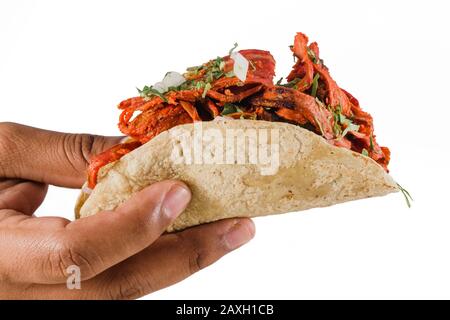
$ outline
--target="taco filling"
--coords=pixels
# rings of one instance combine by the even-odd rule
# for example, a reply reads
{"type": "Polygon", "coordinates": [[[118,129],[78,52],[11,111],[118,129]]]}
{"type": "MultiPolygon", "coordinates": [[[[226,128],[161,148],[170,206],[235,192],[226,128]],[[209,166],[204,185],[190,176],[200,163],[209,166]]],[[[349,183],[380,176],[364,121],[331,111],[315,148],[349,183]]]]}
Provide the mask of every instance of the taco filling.
{"type": "Polygon", "coordinates": [[[178,125],[201,121],[209,121],[219,116],[240,119],[262,120],[276,122],[284,122],[303,127],[321,136],[332,145],[349,149],[373,159],[387,171],[390,155],[389,149],[378,145],[375,137],[372,116],[361,109],[358,100],[345,90],[340,88],[332,78],[320,55],[317,43],[308,44],[307,36],[298,32],[291,49],[296,60],[292,70],[286,78],[287,82],[282,83],[282,78],[275,84],[273,78],[275,74],[275,60],[268,51],[258,50],[245,50],[235,51],[236,46],[224,57],[220,57],[198,66],[188,68],[183,75],[173,72],[168,72],[162,81],[139,90],[139,96],[128,99],[120,103],[118,107],[121,111],[118,129],[130,139],[92,158],[88,170],[88,187],[93,189],[97,182],[98,173],[101,167],[118,159],[150,140],[160,133],[178,125]]]}

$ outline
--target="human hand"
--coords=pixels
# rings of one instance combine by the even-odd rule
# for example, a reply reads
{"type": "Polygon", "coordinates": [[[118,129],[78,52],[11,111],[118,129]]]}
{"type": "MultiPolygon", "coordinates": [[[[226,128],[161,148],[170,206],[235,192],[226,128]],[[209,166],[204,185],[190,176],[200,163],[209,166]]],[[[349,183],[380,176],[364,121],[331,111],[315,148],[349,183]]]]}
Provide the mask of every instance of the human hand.
{"type": "Polygon", "coordinates": [[[0,298],[7,299],[127,299],[140,297],[180,281],[214,262],[227,253],[247,242],[254,236],[254,225],[250,219],[230,219],[196,227],[178,233],[163,234],[165,230],[184,209],[190,200],[191,195],[186,185],[176,181],[165,181],[154,184],[142,190],[114,211],[104,212],[72,222],[62,217],[37,217],[33,215],[45,198],[48,184],[65,187],[80,188],[85,179],[85,173],[89,157],[119,142],[120,138],[67,134],[48,131],[11,123],[0,123],[0,298]],[[74,265],[80,267],[81,289],[68,289],[66,282],[68,274],[67,268],[74,265]]]}

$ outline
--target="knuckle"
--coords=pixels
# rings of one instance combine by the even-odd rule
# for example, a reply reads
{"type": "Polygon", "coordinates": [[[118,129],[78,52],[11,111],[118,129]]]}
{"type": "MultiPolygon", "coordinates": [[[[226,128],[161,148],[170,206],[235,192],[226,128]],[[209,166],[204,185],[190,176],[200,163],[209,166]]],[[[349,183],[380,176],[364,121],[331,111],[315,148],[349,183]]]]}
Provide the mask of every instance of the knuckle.
{"type": "Polygon", "coordinates": [[[77,146],[80,154],[86,163],[88,163],[90,159],[94,152],[94,146],[96,141],[96,137],[92,135],[84,134],[80,134],[82,135],[78,135],[78,144],[77,146]]]}
{"type": "Polygon", "coordinates": [[[121,274],[117,281],[110,281],[113,285],[108,287],[106,296],[110,299],[115,300],[126,300],[135,299],[153,291],[153,287],[152,282],[148,277],[142,276],[135,272],[130,273],[121,274]]]}
{"type": "Polygon", "coordinates": [[[72,165],[76,169],[78,170],[81,164],[82,166],[87,167],[89,163],[90,158],[93,152],[95,137],[91,135],[85,134],[65,134],[63,140],[63,147],[64,153],[67,159],[72,165]]]}
{"type": "Polygon", "coordinates": [[[209,265],[210,256],[204,245],[201,240],[196,237],[191,237],[187,238],[184,234],[181,233],[176,236],[179,238],[178,241],[185,246],[188,268],[189,273],[193,274],[203,269],[209,265]]]}
{"type": "Polygon", "coordinates": [[[190,256],[189,257],[189,271],[191,274],[195,273],[199,271],[205,267],[202,262],[203,261],[201,252],[200,252],[196,249],[194,249],[194,250],[190,256]]]}
{"type": "Polygon", "coordinates": [[[79,247],[75,244],[70,243],[66,240],[58,240],[56,246],[52,251],[48,260],[49,264],[49,269],[52,275],[62,279],[67,277],[67,271],[69,267],[73,266],[77,266],[80,270],[80,274],[82,279],[87,279],[91,278],[97,274],[96,270],[93,263],[92,264],[92,259],[88,259],[83,253],[83,249],[79,247]]]}

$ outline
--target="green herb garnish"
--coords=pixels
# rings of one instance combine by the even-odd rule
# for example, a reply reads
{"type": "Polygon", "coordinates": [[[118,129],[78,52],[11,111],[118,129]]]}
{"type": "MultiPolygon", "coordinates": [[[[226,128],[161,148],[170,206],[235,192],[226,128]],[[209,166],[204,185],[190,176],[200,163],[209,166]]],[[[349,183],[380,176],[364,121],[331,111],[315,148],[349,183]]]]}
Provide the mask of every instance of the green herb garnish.
{"type": "Polygon", "coordinates": [[[144,87],[142,90],[138,88],[136,88],[138,91],[140,96],[145,99],[148,99],[154,96],[160,97],[164,102],[167,102],[167,100],[164,95],[155,89],[154,90],[153,86],[144,86],[144,87]]]}
{"type": "Polygon", "coordinates": [[[203,81],[199,80],[200,81],[196,81],[195,84],[195,89],[199,90],[205,87],[206,85],[207,84],[203,81]]]}
{"type": "Polygon", "coordinates": [[[205,67],[202,65],[198,66],[189,67],[185,70],[192,72],[196,72],[197,70],[197,72],[205,67]]]}
{"type": "Polygon", "coordinates": [[[315,65],[316,63],[317,65],[317,61],[318,61],[316,56],[314,52],[314,51],[309,48],[308,47],[307,52],[309,57],[315,65]]]}
{"type": "Polygon", "coordinates": [[[200,72],[198,71],[200,71],[206,67],[203,65],[199,65],[201,66],[196,66],[190,67],[186,69],[188,73],[196,75],[200,72]]]}
{"type": "Polygon", "coordinates": [[[330,105],[328,108],[332,113],[333,111],[334,123],[333,130],[336,136],[337,137],[344,138],[349,131],[354,131],[358,132],[360,127],[360,126],[355,124],[348,118],[344,115],[343,116],[341,106],[337,106],[334,110],[330,105]],[[342,130],[342,128],[344,125],[346,129],[342,130]]]}
{"type": "Polygon", "coordinates": [[[210,83],[218,79],[224,75],[223,69],[225,65],[225,63],[221,57],[217,57],[216,59],[207,64],[206,68],[207,70],[205,76],[205,80],[210,83]]]}
{"type": "Polygon", "coordinates": [[[311,94],[313,97],[316,97],[317,93],[318,85],[318,81],[320,77],[320,74],[318,73],[317,72],[313,79],[312,85],[311,94]]]}
{"type": "Polygon", "coordinates": [[[203,93],[202,94],[202,98],[205,98],[207,93],[211,88],[211,84],[209,83],[207,83],[204,87],[203,93]]]}
{"type": "Polygon", "coordinates": [[[299,78],[294,78],[293,80],[285,84],[279,84],[282,86],[290,88],[296,88],[297,84],[302,80],[299,78]]]}
{"type": "Polygon", "coordinates": [[[230,103],[226,103],[223,108],[221,115],[224,116],[231,114],[238,113],[243,113],[243,111],[236,105],[230,103]]]}
{"type": "MultiPolygon", "coordinates": [[[[334,109],[330,106],[327,106],[327,109],[332,113],[334,121],[333,126],[333,131],[336,137],[339,137],[342,133],[342,129],[339,123],[340,123],[340,117],[341,107],[339,106],[335,107],[337,108],[333,110],[334,109]]],[[[316,97],[316,102],[320,104],[322,104],[322,102],[317,98],[316,97]]]]}
{"type": "Polygon", "coordinates": [[[347,125],[342,134],[341,138],[345,137],[348,132],[350,131],[354,131],[358,132],[360,127],[359,125],[354,124],[348,119],[346,119],[345,122],[342,123],[347,125]]]}
{"type": "Polygon", "coordinates": [[[309,48],[307,50],[308,56],[310,59],[315,64],[322,65],[324,64],[323,60],[317,57],[314,51],[309,48]]]}
{"type": "Polygon", "coordinates": [[[398,188],[403,194],[407,204],[408,208],[411,208],[411,201],[413,201],[413,199],[409,192],[400,185],[401,184],[396,183],[396,184],[398,188]]]}
{"type": "Polygon", "coordinates": [[[276,83],[276,85],[281,85],[283,78],[282,76],[276,83]]]}
{"type": "Polygon", "coordinates": [[[370,137],[370,150],[373,151],[374,151],[374,149],[373,136],[371,132],[370,137]]]}
{"type": "MultiPolygon", "coordinates": [[[[187,72],[184,77],[191,75],[198,75],[201,70],[205,74],[199,79],[195,79],[187,80],[179,86],[173,86],[168,88],[168,91],[190,90],[194,89],[199,90],[203,89],[202,97],[205,98],[207,93],[211,88],[211,83],[224,76],[229,77],[235,77],[233,70],[224,74],[225,62],[221,57],[217,57],[216,59],[212,60],[205,64],[186,68],[187,72]]],[[[145,86],[142,90],[137,88],[140,96],[146,99],[149,99],[155,96],[159,97],[165,102],[167,102],[166,97],[152,86],[145,86]]],[[[236,42],[233,47],[229,50],[230,55],[238,45],[236,42]]]]}
{"type": "Polygon", "coordinates": [[[369,157],[369,151],[368,153],[367,149],[364,148],[361,153],[363,155],[367,157],[369,157]]]}

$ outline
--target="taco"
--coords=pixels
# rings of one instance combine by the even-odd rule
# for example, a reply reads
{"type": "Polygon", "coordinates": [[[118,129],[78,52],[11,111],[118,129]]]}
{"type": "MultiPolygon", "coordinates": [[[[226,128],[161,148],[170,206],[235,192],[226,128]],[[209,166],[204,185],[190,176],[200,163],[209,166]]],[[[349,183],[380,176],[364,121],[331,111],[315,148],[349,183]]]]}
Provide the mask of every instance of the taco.
{"type": "Polygon", "coordinates": [[[128,199],[132,194],[157,181],[168,179],[181,179],[192,189],[193,199],[185,211],[167,231],[180,230],[191,226],[231,217],[253,217],[327,206],[346,201],[382,195],[397,191],[398,187],[388,173],[390,149],[378,145],[374,132],[372,116],[362,110],[357,99],[336,84],[320,56],[317,43],[308,44],[308,38],[299,32],[291,49],[296,60],[295,65],[284,83],[281,79],[274,85],[275,62],[268,50],[231,50],[228,55],[188,69],[183,75],[173,72],[168,72],[162,81],[139,90],[140,95],[120,102],[119,130],[128,137],[124,142],[92,158],[89,166],[86,183],[76,205],[76,217],[81,218],[105,210],[112,210],[128,199]]]}

